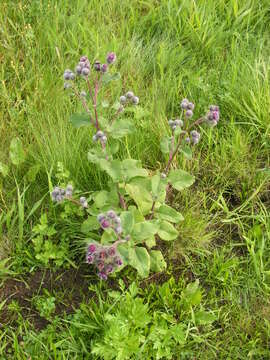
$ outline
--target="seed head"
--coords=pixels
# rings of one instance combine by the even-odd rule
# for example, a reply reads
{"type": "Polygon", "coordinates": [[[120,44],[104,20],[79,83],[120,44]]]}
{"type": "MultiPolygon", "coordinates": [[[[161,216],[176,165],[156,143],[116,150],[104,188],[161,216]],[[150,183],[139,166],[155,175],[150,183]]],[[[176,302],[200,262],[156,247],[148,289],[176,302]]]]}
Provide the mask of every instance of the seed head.
{"type": "Polygon", "coordinates": [[[67,89],[71,87],[71,84],[69,83],[64,83],[64,89],[67,89]]]}
{"type": "Polygon", "coordinates": [[[104,135],[103,131],[99,130],[99,132],[98,130],[96,134],[97,138],[102,138],[104,135]]]}
{"type": "Polygon", "coordinates": [[[184,126],[183,125],[183,121],[179,119],[176,119],[174,122],[174,124],[180,127],[184,126]]]}
{"type": "Polygon", "coordinates": [[[82,67],[79,65],[77,65],[75,69],[76,73],[79,75],[80,75],[82,71],[82,67]]]}
{"type": "Polygon", "coordinates": [[[100,279],[105,280],[107,280],[107,275],[103,272],[99,272],[98,275],[100,278],[100,279]]]}
{"type": "Polygon", "coordinates": [[[82,97],[86,97],[87,95],[87,93],[85,91],[81,91],[80,96],[82,97]]]}
{"type": "Polygon", "coordinates": [[[95,253],[97,249],[96,245],[92,243],[93,244],[89,244],[88,248],[88,252],[91,254],[95,253]]]}
{"type": "Polygon", "coordinates": [[[161,177],[162,179],[166,179],[167,177],[168,176],[164,173],[161,173],[161,177]]]}

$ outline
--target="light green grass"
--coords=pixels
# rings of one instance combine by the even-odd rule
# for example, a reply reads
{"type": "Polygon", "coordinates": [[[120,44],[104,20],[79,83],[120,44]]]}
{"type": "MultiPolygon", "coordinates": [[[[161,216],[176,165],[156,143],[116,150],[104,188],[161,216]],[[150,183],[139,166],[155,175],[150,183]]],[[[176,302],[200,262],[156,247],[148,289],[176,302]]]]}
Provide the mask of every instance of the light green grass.
{"type": "MultiPolygon", "coordinates": [[[[257,171],[269,167],[270,133],[269,111],[270,107],[269,63],[270,7],[268,0],[208,0],[114,1],[104,0],[48,1],[3,1],[0,5],[0,72],[1,76],[0,97],[0,161],[7,164],[10,169],[7,178],[1,178],[0,259],[8,257],[17,264],[13,270],[26,272],[38,266],[29,253],[32,227],[38,222],[40,211],[50,212],[52,223],[56,222],[57,216],[51,206],[48,194],[48,172],[54,182],[58,162],[62,162],[78,189],[86,191],[102,188],[103,177],[87,160],[90,133],[85,129],[73,130],[68,121],[70,114],[82,108],[63,91],[62,75],[65,68],[73,68],[81,54],[87,54],[91,60],[104,58],[108,51],[115,51],[118,58],[116,66],[122,76],[121,82],[115,83],[112,93],[115,98],[131,88],[138,95],[145,114],[136,121],[137,133],[129,138],[122,151],[142,160],[144,166],[154,169],[162,167],[164,158],[159,148],[160,138],[168,132],[167,119],[179,115],[179,101],[186,96],[196,103],[196,116],[202,115],[210,103],[217,103],[221,110],[221,119],[216,130],[202,128],[202,140],[196,149],[194,159],[189,161],[180,158],[178,165],[196,175],[196,183],[187,192],[177,194],[173,204],[186,218],[179,228],[181,237],[168,250],[171,261],[168,272],[181,278],[175,291],[180,293],[185,284],[198,277],[204,293],[203,306],[216,314],[218,320],[206,329],[196,328],[196,338],[189,337],[186,349],[175,355],[175,359],[190,358],[207,359],[269,359],[270,318],[269,289],[270,284],[269,179],[266,172],[257,171]],[[25,164],[18,170],[10,164],[8,155],[10,140],[16,136],[21,137],[27,156],[25,164]],[[29,183],[24,174],[35,165],[41,166],[35,182],[29,183]]],[[[86,318],[72,319],[77,325],[71,329],[65,324],[66,316],[38,335],[27,321],[19,316],[10,327],[0,328],[0,353],[3,358],[38,359],[41,343],[45,359],[82,359],[91,346],[91,340],[85,340],[84,328],[78,325],[86,318]],[[27,351],[20,344],[22,334],[26,335],[27,351]],[[13,348],[9,356],[6,352],[8,344],[13,348]],[[64,326],[65,332],[53,334],[64,326]]],[[[161,312],[167,313],[162,301],[146,294],[141,294],[149,304],[152,318],[159,305],[161,312]]],[[[72,221],[65,220],[58,225],[68,233],[72,221]]],[[[10,272],[0,266],[0,280],[10,272]]],[[[103,323],[105,311],[99,309],[99,321],[103,323]]],[[[193,326],[191,314],[183,320],[193,326]]],[[[134,273],[127,274],[129,281],[134,280],[134,273]]],[[[154,293],[159,291],[159,285],[154,285],[154,293]]],[[[105,330],[100,326],[101,340],[105,330]]],[[[62,294],[54,294],[57,302],[62,294]]],[[[104,297],[104,307],[110,306],[104,297]]],[[[82,304],[84,310],[91,305],[82,304]]]]}

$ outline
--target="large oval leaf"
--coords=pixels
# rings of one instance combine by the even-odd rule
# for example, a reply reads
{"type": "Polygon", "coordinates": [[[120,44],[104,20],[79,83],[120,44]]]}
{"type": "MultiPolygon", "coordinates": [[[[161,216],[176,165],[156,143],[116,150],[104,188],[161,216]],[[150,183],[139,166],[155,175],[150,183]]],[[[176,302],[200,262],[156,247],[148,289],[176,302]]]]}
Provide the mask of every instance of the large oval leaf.
{"type": "Polygon", "coordinates": [[[177,170],[171,170],[169,174],[168,179],[171,184],[175,189],[180,191],[190,186],[194,183],[195,179],[196,178],[185,171],[180,169],[175,169],[177,170]]]}
{"type": "Polygon", "coordinates": [[[151,250],[150,253],[150,269],[155,272],[159,272],[165,270],[167,266],[166,262],[162,254],[159,250],[151,250]]]}
{"type": "Polygon", "coordinates": [[[177,223],[182,220],[184,220],[184,219],[181,213],[177,212],[176,210],[169,206],[164,204],[165,205],[162,205],[156,210],[155,215],[158,218],[164,220],[166,220],[173,223],[177,223]]]}
{"type": "Polygon", "coordinates": [[[147,277],[149,273],[150,269],[150,256],[147,250],[143,247],[136,247],[134,248],[130,248],[129,251],[129,264],[137,270],[139,275],[142,277],[147,277]]]}
{"type": "Polygon", "coordinates": [[[90,126],[92,124],[90,120],[90,114],[86,113],[75,113],[70,116],[70,121],[72,125],[76,128],[79,128],[83,126],[90,126]]]}
{"type": "Polygon", "coordinates": [[[25,160],[25,154],[21,140],[18,138],[13,138],[11,141],[10,145],[10,149],[9,154],[11,162],[16,166],[18,166],[24,162],[25,160]]]}
{"type": "Polygon", "coordinates": [[[178,232],[173,225],[168,222],[164,220],[163,220],[159,222],[159,227],[158,234],[160,238],[164,240],[169,241],[176,239],[178,235],[178,232]]]}

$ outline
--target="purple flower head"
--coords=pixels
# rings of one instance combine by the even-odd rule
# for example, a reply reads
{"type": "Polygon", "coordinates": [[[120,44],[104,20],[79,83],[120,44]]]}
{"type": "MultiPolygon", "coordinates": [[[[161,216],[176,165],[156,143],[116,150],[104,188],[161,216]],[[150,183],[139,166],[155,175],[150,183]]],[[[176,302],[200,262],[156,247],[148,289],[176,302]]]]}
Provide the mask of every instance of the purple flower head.
{"type": "Polygon", "coordinates": [[[193,111],[195,106],[192,102],[188,102],[187,106],[187,110],[188,109],[193,111]]]}
{"type": "Polygon", "coordinates": [[[186,143],[190,143],[190,141],[191,141],[189,137],[188,137],[185,139],[186,143]]]}
{"type": "Polygon", "coordinates": [[[106,64],[102,64],[101,69],[102,72],[105,73],[106,73],[108,69],[108,65],[106,64]]]}
{"type": "Polygon", "coordinates": [[[123,263],[121,258],[120,257],[116,257],[115,260],[116,265],[121,266],[123,263]]]}
{"type": "Polygon", "coordinates": [[[88,76],[90,72],[91,71],[87,68],[89,67],[83,67],[82,70],[82,75],[88,76]]]}
{"type": "Polygon", "coordinates": [[[183,110],[187,110],[188,108],[189,100],[185,98],[185,99],[182,100],[180,105],[183,110]]]}
{"type": "Polygon", "coordinates": [[[120,95],[119,101],[121,104],[125,104],[127,101],[127,100],[126,96],[122,95],[121,97],[120,95]]]}
{"type": "Polygon", "coordinates": [[[104,269],[104,262],[102,261],[100,261],[97,265],[98,270],[101,271],[104,269]]]}
{"type": "Polygon", "coordinates": [[[110,210],[107,212],[107,216],[111,219],[115,219],[117,216],[115,212],[116,211],[110,210]]]}
{"type": "Polygon", "coordinates": [[[107,59],[107,63],[109,64],[113,64],[116,60],[116,56],[114,52],[110,52],[109,54],[108,52],[107,59]]]}
{"type": "Polygon", "coordinates": [[[94,257],[92,255],[88,254],[87,254],[86,258],[86,262],[89,264],[93,264],[94,260],[94,257]]]}
{"type": "Polygon", "coordinates": [[[107,217],[102,213],[98,215],[97,218],[98,222],[104,221],[103,220],[107,217]]]}
{"type": "Polygon", "coordinates": [[[139,98],[137,96],[133,96],[131,99],[132,104],[137,105],[139,102],[139,98]]]}
{"type": "Polygon", "coordinates": [[[116,254],[116,250],[113,246],[109,248],[108,251],[108,255],[110,256],[114,256],[116,254]]]}
{"type": "Polygon", "coordinates": [[[109,274],[112,273],[114,268],[113,267],[111,264],[108,264],[105,268],[105,272],[104,270],[105,274],[109,274]]]}
{"type": "Polygon", "coordinates": [[[183,125],[183,121],[179,119],[176,119],[174,122],[175,125],[182,127],[183,125]]]}
{"type": "Polygon", "coordinates": [[[98,61],[95,61],[94,65],[94,69],[97,71],[101,71],[101,65],[100,61],[96,60],[98,61]]]}
{"type": "Polygon", "coordinates": [[[100,278],[100,279],[105,280],[107,280],[107,275],[103,272],[99,272],[98,275],[100,278]]]}
{"type": "Polygon", "coordinates": [[[219,106],[215,105],[210,105],[209,110],[212,111],[219,111],[219,106]]]}
{"type": "Polygon", "coordinates": [[[104,229],[108,228],[109,226],[110,228],[110,224],[109,220],[107,220],[106,218],[104,219],[100,222],[101,227],[104,229]]]}
{"type": "Polygon", "coordinates": [[[80,62],[86,62],[88,60],[87,56],[83,56],[80,58],[80,62]]]}
{"type": "Polygon", "coordinates": [[[199,133],[195,130],[194,130],[190,132],[190,134],[192,138],[192,142],[193,144],[197,144],[199,142],[200,138],[200,133],[199,133]]]}
{"type": "Polygon", "coordinates": [[[219,119],[219,111],[214,111],[212,112],[213,116],[213,120],[218,121],[219,119]]]}
{"type": "Polygon", "coordinates": [[[187,118],[191,118],[193,115],[193,111],[191,110],[187,110],[185,114],[185,115],[187,118]]]}
{"type": "Polygon", "coordinates": [[[94,244],[90,244],[88,247],[88,252],[91,254],[95,253],[97,249],[96,245],[94,244]]]}
{"type": "Polygon", "coordinates": [[[101,250],[99,254],[99,258],[102,260],[106,259],[107,258],[107,254],[105,250],[101,250]]]}
{"type": "Polygon", "coordinates": [[[126,94],[126,98],[130,100],[131,99],[133,98],[134,94],[132,91],[128,91],[126,94]]]}

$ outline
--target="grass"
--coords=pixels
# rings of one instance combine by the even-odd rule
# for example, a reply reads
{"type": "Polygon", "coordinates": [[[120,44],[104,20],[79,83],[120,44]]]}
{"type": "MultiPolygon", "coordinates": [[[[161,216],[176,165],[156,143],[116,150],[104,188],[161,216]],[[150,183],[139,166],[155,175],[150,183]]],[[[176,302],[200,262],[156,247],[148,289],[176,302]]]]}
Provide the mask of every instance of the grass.
{"type": "Polygon", "coordinates": [[[156,1],[61,1],[39,0],[18,2],[3,1],[0,5],[1,41],[0,134],[0,161],[9,167],[8,176],[1,177],[0,198],[0,282],[3,295],[0,300],[0,354],[2,359],[104,359],[171,359],[270,359],[270,314],[269,291],[270,282],[269,159],[270,140],[269,35],[270,9],[268,0],[189,1],[166,0],[156,1]],[[202,130],[202,139],[191,162],[181,158],[178,166],[196,175],[196,183],[186,192],[177,194],[173,200],[174,207],[183,213],[185,220],[180,227],[180,237],[167,250],[169,262],[168,270],[160,277],[141,280],[130,270],[124,270],[125,283],[115,280],[100,285],[89,269],[80,270],[80,255],[73,256],[69,271],[66,263],[53,271],[50,280],[36,259],[32,244],[34,226],[39,223],[40,214],[46,212],[49,216],[49,227],[55,225],[64,242],[75,234],[77,224],[67,207],[60,217],[52,206],[48,195],[49,183],[66,176],[73,180],[77,188],[85,192],[102,188],[104,179],[87,160],[89,133],[86,129],[73,130],[68,122],[69,114],[81,109],[63,90],[62,74],[65,68],[74,66],[80,54],[88,54],[91,59],[102,58],[111,49],[118,55],[117,65],[123,81],[115,83],[112,93],[116,97],[130,88],[139,95],[143,114],[136,119],[137,133],[130,137],[121,151],[141,160],[150,169],[160,168],[164,160],[159,148],[160,139],[167,131],[167,119],[178,114],[180,98],[188,97],[196,103],[196,115],[202,114],[209,103],[218,103],[221,110],[221,120],[216,131],[202,130]],[[15,136],[22,140],[26,157],[24,164],[18,168],[9,163],[9,144],[15,136]],[[80,287],[64,282],[65,287],[59,286],[59,279],[73,272],[83,274],[80,287]],[[189,287],[197,278],[200,282],[199,288],[191,291],[196,301],[190,308],[184,304],[189,287]],[[177,331],[180,338],[175,338],[171,330],[177,323],[183,327],[177,331]],[[204,322],[198,317],[201,310],[211,314],[204,322]],[[15,284],[20,291],[14,295],[15,284]]]}

